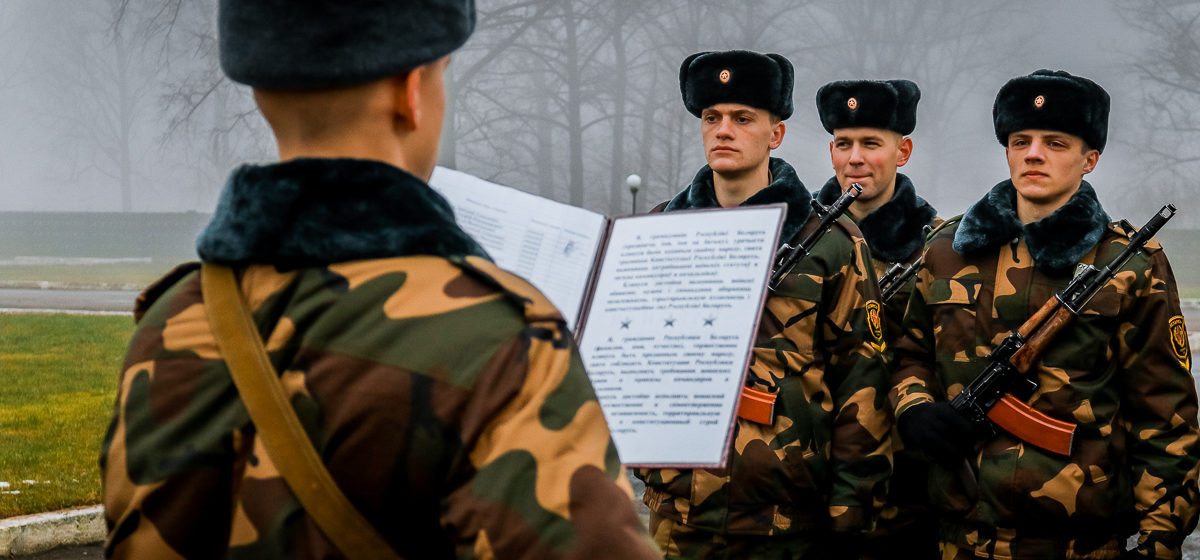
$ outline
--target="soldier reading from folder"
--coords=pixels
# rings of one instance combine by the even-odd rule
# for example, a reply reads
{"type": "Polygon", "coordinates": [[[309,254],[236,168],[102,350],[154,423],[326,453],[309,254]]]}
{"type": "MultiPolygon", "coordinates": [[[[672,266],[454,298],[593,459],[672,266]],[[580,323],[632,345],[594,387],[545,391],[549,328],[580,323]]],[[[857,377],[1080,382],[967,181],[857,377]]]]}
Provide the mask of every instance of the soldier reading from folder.
{"type": "Polygon", "coordinates": [[[1181,542],[1196,527],[1197,475],[1197,396],[1189,371],[1191,359],[1174,277],[1162,247],[1154,240],[1132,256],[1056,336],[1028,371],[1038,389],[1018,404],[1074,430],[1073,442],[1055,452],[1040,441],[1050,430],[1032,430],[1026,441],[1005,430],[981,435],[950,402],[988,366],[990,351],[1068,285],[1079,263],[1105,267],[1131,243],[1132,226],[1112,222],[1084,176],[1095,169],[1107,140],[1109,96],[1096,82],[1060,71],[1041,70],[1009,81],[999,91],[993,109],[995,133],[1006,154],[1011,177],[995,186],[956,222],[936,233],[928,244],[895,351],[897,362],[892,396],[904,445],[934,457],[928,485],[933,507],[941,515],[940,539],[944,559],[1179,558],[1181,542]],[[1128,536],[1138,535],[1134,551],[1124,551],[1128,536]]]}
{"type": "MultiPolygon", "coordinates": [[[[867,321],[872,305],[878,318],[878,292],[870,256],[856,226],[844,217],[787,274],[765,304],[748,375],[750,388],[774,401],[773,410],[751,412],[741,404],[726,469],[642,469],[638,474],[647,484],[645,499],[651,510],[650,531],[667,558],[855,558],[858,539],[870,528],[884,494],[884,483],[889,471],[889,431],[881,324],[867,321]]],[[[707,164],[697,173],[691,185],[654,211],[788,203],[782,238],[792,239],[815,228],[820,219],[811,207],[811,196],[789,164],[769,155],[783,141],[786,120],[792,113],[793,67],[783,56],[742,51],[697,53],[682,62],[680,81],[685,107],[698,118],[707,164]]]]}
{"type": "Polygon", "coordinates": [[[219,13],[222,67],[232,80],[253,86],[256,99],[278,142],[281,162],[234,169],[197,248],[204,263],[205,291],[195,265],[181,267],[147,290],[136,305],[138,327],[129,347],[101,460],[108,533],[106,556],[121,558],[338,558],[349,554],[315,510],[297,500],[309,480],[285,480],[278,456],[264,448],[268,423],[246,415],[254,400],[231,381],[230,340],[217,340],[210,318],[236,309],[207,310],[210,272],[231,266],[271,362],[286,393],[284,404],[304,428],[288,446],[313,446],[341,493],[383,541],[362,558],[651,558],[655,555],[634,513],[628,481],[562,316],[535,288],[491,263],[475,241],[456,225],[449,204],[425,183],[434,169],[444,109],[443,77],[451,52],[465,42],[476,24],[473,1],[222,0],[219,13]]]}

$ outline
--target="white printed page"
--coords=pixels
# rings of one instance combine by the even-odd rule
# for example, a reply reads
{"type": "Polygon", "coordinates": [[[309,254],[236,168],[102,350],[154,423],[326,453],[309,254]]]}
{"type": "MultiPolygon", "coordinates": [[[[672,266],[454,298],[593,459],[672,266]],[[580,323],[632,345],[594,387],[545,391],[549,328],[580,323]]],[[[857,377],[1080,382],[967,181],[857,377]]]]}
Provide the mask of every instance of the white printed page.
{"type": "Polygon", "coordinates": [[[629,465],[671,467],[719,466],[725,463],[738,401],[755,335],[785,208],[779,205],[711,211],[676,212],[615,220],[580,343],[580,351],[623,462],[629,465]]]}
{"type": "Polygon", "coordinates": [[[431,186],[448,200],[453,207],[458,224],[484,248],[499,266],[526,279],[541,291],[560,311],[574,331],[583,305],[583,300],[607,220],[603,215],[519,191],[510,187],[495,184],[462,172],[437,167],[430,182],[431,186]]]}

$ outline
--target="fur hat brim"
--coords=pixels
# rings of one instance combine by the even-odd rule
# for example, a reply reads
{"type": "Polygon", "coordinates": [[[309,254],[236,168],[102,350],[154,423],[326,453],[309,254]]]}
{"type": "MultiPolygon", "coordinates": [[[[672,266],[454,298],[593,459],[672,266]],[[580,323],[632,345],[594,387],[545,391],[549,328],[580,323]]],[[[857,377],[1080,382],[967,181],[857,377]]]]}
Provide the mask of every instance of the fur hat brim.
{"type": "Polygon", "coordinates": [[[792,93],[794,82],[794,71],[790,62],[783,56],[776,54],[763,54],[750,51],[735,50],[733,51],[696,53],[686,58],[680,67],[680,85],[684,103],[689,112],[699,117],[704,109],[720,103],[738,103],[769,111],[781,119],[788,119],[793,113],[792,93]]]}
{"type": "Polygon", "coordinates": [[[1061,71],[1052,71],[1043,69],[1026,76],[1017,77],[1006,83],[999,91],[993,107],[993,118],[996,137],[1002,145],[1007,145],[1009,135],[1020,130],[1037,129],[1060,131],[1080,137],[1092,148],[1102,152],[1106,144],[1110,103],[1109,94],[1093,81],[1061,71]]]}
{"type": "Polygon", "coordinates": [[[891,130],[903,135],[910,135],[916,127],[916,110],[921,94],[917,84],[907,80],[872,81],[866,80],[836,81],[823,86],[817,91],[816,101],[821,122],[826,131],[832,134],[836,129],[862,127],[891,130]]]}
{"type": "Polygon", "coordinates": [[[304,90],[348,86],[403,74],[412,69],[447,55],[465,43],[475,28],[475,0],[362,0],[351,2],[340,0],[220,0],[218,17],[221,67],[232,80],[258,88],[284,90],[304,90]]]}

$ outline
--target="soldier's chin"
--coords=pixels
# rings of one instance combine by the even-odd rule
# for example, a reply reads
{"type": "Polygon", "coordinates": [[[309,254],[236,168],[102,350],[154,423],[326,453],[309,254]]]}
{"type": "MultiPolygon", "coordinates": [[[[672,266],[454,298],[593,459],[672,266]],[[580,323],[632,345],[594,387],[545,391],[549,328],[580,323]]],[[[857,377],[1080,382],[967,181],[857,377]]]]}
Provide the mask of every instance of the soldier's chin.
{"type": "Polygon", "coordinates": [[[1020,197],[1028,201],[1038,204],[1052,202],[1060,199],[1067,189],[1059,186],[1041,182],[1035,182],[1023,180],[1014,181],[1014,187],[1020,197]]]}
{"type": "Polygon", "coordinates": [[[746,171],[749,167],[745,163],[734,157],[724,156],[716,156],[709,160],[708,164],[714,172],[722,174],[734,174],[746,171]]]}

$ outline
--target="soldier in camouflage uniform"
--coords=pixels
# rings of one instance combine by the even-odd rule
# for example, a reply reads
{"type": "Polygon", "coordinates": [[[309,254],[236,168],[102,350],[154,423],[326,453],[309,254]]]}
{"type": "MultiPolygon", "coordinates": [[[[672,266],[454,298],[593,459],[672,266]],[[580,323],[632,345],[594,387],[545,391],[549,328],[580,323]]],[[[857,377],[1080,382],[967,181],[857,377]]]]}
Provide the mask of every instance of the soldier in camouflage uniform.
{"type": "MultiPolygon", "coordinates": [[[[848,212],[869,246],[877,277],[882,277],[894,265],[909,266],[921,256],[927,228],[935,228],[942,223],[934,208],[917,194],[912,181],[896,170],[908,162],[913,150],[913,141],[909,136],[915,128],[920,91],[915,83],[905,80],[874,81],[859,80],[830,82],[817,90],[816,103],[822,125],[833,137],[829,145],[835,175],[815,194],[819,203],[832,204],[850,185],[858,183],[863,190],[848,212]]],[[[866,543],[864,553],[871,558],[891,558],[901,549],[908,558],[935,558],[937,554],[937,523],[929,508],[924,486],[928,468],[922,454],[905,451],[893,432],[894,466],[888,489],[888,498],[876,528],[866,543]]],[[[890,344],[894,343],[915,279],[909,279],[884,303],[885,336],[890,344]]]]}
{"type": "MultiPolygon", "coordinates": [[[[855,557],[856,539],[871,528],[877,508],[881,505],[890,464],[885,368],[880,352],[883,341],[876,281],[867,247],[854,224],[844,217],[790,273],[765,304],[748,374],[748,382],[776,393],[775,415],[769,425],[738,417],[728,464],[724,469],[642,469],[637,473],[646,483],[645,500],[652,512],[650,532],[668,558],[761,558],[782,559],[855,557]]],[[[686,107],[700,119],[707,161],[690,186],[655,210],[668,211],[787,202],[788,208],[782,236],[786,239],[812,230],[819,220],[810,208],[810,195],[789,164],[768,154],[783,140],[784,120],[791,114],[792,67],[784,57],[739,51],[694,54],[682,63],[681,82],[686,107]]]]}
{"type": "MultiPolygon", "coordinates": [[[[198,247],[202,260],[231,265],[297,416],[339,488],[399,555],[409,558],[653,558],[657,556],[634,514],[631,489],[564,320],[550,302],[526,282],[496,267],[455,222],[449,204],[425,184],[433,168],[442,120],[442,76],[449,52],[464,42],[475,24],[472,2],[433,0],[411,4],[228,0],[221,2],[222,64],[232,79],[250,84],[279,142],[282,163],[242,167],[233,173],[198,247]]],[[[341,556],[297,501],[257,437],[209,325],[195,264],[179,268],[144,292],[136,307],[137,329],[129,347],[101,460],[108,537],[105,555],[118,558],[332,558],[341,556]]]]}
{"type": "Polygon", "coordinates": [[[903,322],[904,332],[896,347],[893,400],[904,444],[937,457],[928,485],[932,503],[940,512],[943,559],[989,558],[1179,558],[1181,542],[1195,527],[1198,461],[1197,399],[1190,371],[1190,355],[1174,277],[1162,247],[1154,241],[1127,263],[1055,340],[1031,371],[1040,385],[1028,404],[1046,415],[1078,425],[1071,456],[1059,456],[1023,442],[1004,432],[985,441],[975,441],[968,423],[947,404],[984,369],[989,350],[1067,284],[1077,263],[1107,264],[1127,245],[1129,230],[1109,218],[1084,176],[1096,166],[1107,137],[1108,94],[1093,82],[1067,73],[1043,70],[1011,80],[998,93],[993,112],[997,139],[1006,147],[1011,179],[998,184],[960,219],[933,235],[903,322]],[[1127,536],[1138,534],[1136,550],[1125,552],[1127,536]]]}

